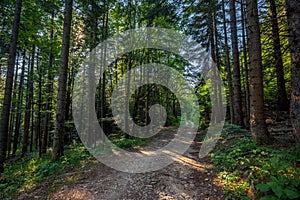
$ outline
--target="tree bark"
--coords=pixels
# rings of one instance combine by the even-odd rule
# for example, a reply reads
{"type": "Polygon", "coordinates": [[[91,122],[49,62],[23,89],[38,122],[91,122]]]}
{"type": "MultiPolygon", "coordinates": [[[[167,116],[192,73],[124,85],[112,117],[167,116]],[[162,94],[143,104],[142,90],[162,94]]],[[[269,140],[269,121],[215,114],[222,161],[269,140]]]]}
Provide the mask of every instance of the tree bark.
{"type": "Polygon", "coordinates": [[[13,144],[13,149],[12,156],[14,157],[16,153],[18,147],[20,130],[21,121],[21,117],[23,97],[23,91],[24,79],[25,67],[26,61],[25,63],[26,57],[26,51],[24,48],[22,66],[21,70],[20,79],[20,80],[18,88],[18,97],[17,106],[16,117],[14,133],[13,144]]]}
{"type": "Polygon", "coordinates": [[[261,47],[260,32],[258,15],[257,0],[247,0],[247,16],[248,24],[247,28],[248,44],[249,51],[250,71],[250,129],[252,133],[252,137],[256,140],[258,144],[268,143],[270,140],[270,138],[265,122],[264,106],[263,81],[262,64],[261,47]]]}
{"type": "Polygon", "coordinates": [[[227,85],[229,93],[229,103],[230,119],[230,123],[234,123],[234,117],[233,98],[233,92],[232,77],[232,73],[230,61],[230,55],[228,41],[227,26],[226,19],[225,2],[226,1],[222,0],[222,4],[223,20],[224,35],[225,51],[225,61],[227,76],[227,81],[228,85],[227,85]]]}
{"type": "MultiPolygon", "coordinates": [[[[45,127],[42,133],[41,137],[42,143],[40,148],[41,148],[40,152],[40,156],[45,153],[46,153],[48,145],[48,138],[49,132],[51,128],[51,117],[52,103],[53,83],[53,78],[52,71],[54,59],[53,50],[53,44],[54,32],[53,27],[51,27],[50,34],[50,41],[49,60],[49,67],[47,73],[47,81],[46,94],[47,94],[45,110],[46,110],[45,114],[45,118],[44,125],[45,127]]],[[[51,16],[51,21],[53,24],[54,20],[54,11],[52,11],[51,16]]]]}
{"type": "Polygon", "coordinates": [[[245,16],[245,10],[244,1],[242,0],[241,3],[241,8],[242,26],[242,34],[243,52],[244,71],[245,75],[245,114],[245,122],[246,120],[245,126],[248,130],[250,126],[250,124],[249,126],[250,120],[250,100],[249,75],[248,63],[247,54],[247,44],[246,42],[247,38],[245,28],[246,17],[245,16]]]}
{"type": "Polygon", "coordinates": [[[31,61],[29,71],[28,69],[27,82],[27,87],[26,106],[25,111],[24,126],[23,139],[22,152],[21,157],[25,157],[24,156],[27,152],[28,143],[30,126],[31,111],[33,96],[33,76],[34,64],[35,50],[35,46],[33,45],[31,61]]]}
{"type": "Polygon", "coordinates": [[[290,113],[293,130],[293,135],[296,141],[296,145],[300,145],[300,0],[286,0],[287,22],[288,31],[291,55],[291,100],[290,113]]]}
{"type": "Polygon", "coordinates": [[[275,0],[269,0],[270,4],[270,5],[272,28],[273,45],[274,51],[273,55],[274,57],[274,67],[276,68],[277,84],[277,110],[280,111],[287,111],[289,107],[287,102],[288,102],[285,84],[284,73],[283,63],[282,59],[281,46],[279,34],[279,30],[277,18],[277,14],[275,0]]]}
{"type": "Polygon", "coordinates": [[[240,65],[239,61],[238,42],[237,32],[236,21],[236,11],[235,0],[230,0],[230,22],[231,34],[232,44],[233,64],[233,75],[234,95],[233,99],[234,101],[234,122],[235,124],[240,126],[244,126],[243,116],[242,105],[242,95],[241,86],[240,65]]]}
{"type": "Polygon", "coordinates": [[[16,55],[18,37],[22,5],[22,0],[17,0],[16,2],[16,6],[14,15],[14,19],[12,31],[12,35],[10,44],[9,55],[7,74],[6,78],[4,100],[1,114],[0,129],[0,145],[1,143],[0,152],[0,173],[4,173],[4,163],[6,158],[8,133],[9,125],[10,112],[13,83],[14,71],[16,55]]]}
{"type": "Polygon", "coordinates": [[[9,157],[11,152],[12,144],[11,145],[13,138],[14,126],[15,118],[17,114],[17,106],[18,102],[16,102],[17,94],[17,85],[19,65],[19,54],[18,54],[15,72],[14,79],[13,89],[12,104],[11,113],[10,115],[9,130],[7,146],[7,152],[8,152],[7,156],[9,157]]]}
{"type": "Polygon", "coordinates": [[[54,137],[53,152],[52,159],[57,160],[63,155],[64,151],[64,144],[65,122],[65,116],[66,98],[67,80],[68,62],[70,42],[71,23],[72,19],[72,8],[73,0],[65,0],[65,10],[64,19],[63,34],[62,45],[61,56],[61,60],[59,73],[58,88],[57,100],[56,109],[56,123],[54,137]]]}

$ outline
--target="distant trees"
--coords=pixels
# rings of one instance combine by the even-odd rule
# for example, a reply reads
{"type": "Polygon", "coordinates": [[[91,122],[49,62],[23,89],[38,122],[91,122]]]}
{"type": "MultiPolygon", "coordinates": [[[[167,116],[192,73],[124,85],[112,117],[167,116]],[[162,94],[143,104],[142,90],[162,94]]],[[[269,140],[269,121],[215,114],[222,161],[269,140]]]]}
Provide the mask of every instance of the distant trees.
{"type": "MultiPolygon", "coordinates": [[[[31,0],[25,1],[17,0],[17,6],[12,5],[11,1],[0,1],[0,105],[2,109],[0,128],[0,171],[3,171],[3,162],[7,156],[24,156],[27,151],[39,150],[40,157],[46,153],[48,148],[53,146],[53,159],[56,160],[63,155],[63,147],[77,137],[71,114],[74,79],[82,62],[97,44],[115,34],[131,28],[150,26],[161,27],[184,31],[202,45],[210,54],[226,84],[228,102],[228,120],[236,125],[250,127],[255,138],[260,144],[269,141],[269,135],[266,128],[264,111],[284,111],[288,109],[289,95],[291,91],[291,115],[295,138],[299,142],[299,41],[298,2],[294,0],[287,0],[288,27],[291,58],[286,35],[286,18],[282,0],[269,0],[257,7],[257,1],[247,0],[236,1],[232,0],[201,0],[197,1],[189,0],[183,2],[162,0],[158,1],[138,1],[101,0],[77,1],[72,10],[73,0],[60,1],[56,0],[48,1],[31,0]],[[289,72],[290,60],[292,60],[292,73],[289,72]],[[12,33],[11,45],[7,38],[12,33]],[[18,35],[19,23],[21,27],[18,35]]],[[[96,83],[95,100],[90,98],[90,106],[95,108],[99,122],[105,131],[111,131],[112,117],[111,93],[120,80],[129,70],[146,63],[157,62],[170,66],[185,75],[187,63],[173,53],[152,49],[143,49],[134,51],[118,57],[103,74],[103,78],[96,83]]],[[[180,123],[180,106],[175,95],[165,88],[153,85],[138,88],[132,96],[125,97],[130,103],[126,118],[131,116],[137,124],[144,125],[150,123],[149,108],[157,102],[165,106],[168,114],[167,125],[180,123]]],[[[205,127],[208,123],[212,106],[208,86],[196,72],[188,72],[187,77],[195,80],[195,91],[199,98],[199,112],[203,113],[200,124],[205,127]]],[[[131,77],[127,84],[137,82],[136,77],[131,77]]],[[[214,92],[213,97],[220,100],[220,96],[214,92]]],[[[219,91],[216,85],[211,83],[215,90],[219,91]]],[[[141,78],[145,72],[141,71],[141,78]]]]}

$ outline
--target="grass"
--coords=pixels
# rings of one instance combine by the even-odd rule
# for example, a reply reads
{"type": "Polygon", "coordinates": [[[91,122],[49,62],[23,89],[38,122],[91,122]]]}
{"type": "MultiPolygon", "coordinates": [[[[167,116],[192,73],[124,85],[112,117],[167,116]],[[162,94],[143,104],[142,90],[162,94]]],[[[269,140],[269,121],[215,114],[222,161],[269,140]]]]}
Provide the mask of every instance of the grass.
{"type": "Polygon", "coordinates": [[[111,135],[110,135],[109,139],[117,146],[121,148],[141,148],[141,147],[146,145],[148,141],[148,139],[144,138],[134,138],[136,137],[130,138],[126,138],[125,135],[115,134],[111,135]]]}
{"type": "Polygon", "coordinates": [[[0,185],[0,198],[11,198],[24,191],[31,190],[39,184],[45,181],[46,178],[52,175],[58,175],[67,172],[68,168],[81,164],[92,158],[90,154],[85,150],[84,146],[77,144],[69,147],[69,150],[66,149],[65,156],[61,157],[56,163],[51,160],[51,154],[49,153],[41,157],[38,156],[38,152],[29,153],[23,158],[14,158],[9,160],[5,165],[5,172],[1,174],[0,185]]]}
{"type": "Polygon", "coordinates": [[[215,164],[219,174],[219,178],[225,186],[228,199],[251,199],[251,198],[264,200],[269,199],[300,199],[300,170],[299,166],[300,162],[300,148],[298,147],[284,148],[276,146],[258,146],[251,138],[250,133],[236,126],[227,124],[223,132],[221,143],[214,151],[211,155],[213,163],[215,164]]]}

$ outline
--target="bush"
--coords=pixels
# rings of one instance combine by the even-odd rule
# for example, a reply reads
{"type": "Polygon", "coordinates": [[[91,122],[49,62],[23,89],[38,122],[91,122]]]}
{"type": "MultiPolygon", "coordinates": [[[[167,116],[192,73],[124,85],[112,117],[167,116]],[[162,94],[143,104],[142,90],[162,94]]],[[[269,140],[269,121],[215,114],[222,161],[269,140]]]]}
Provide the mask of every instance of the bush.
{"type": "Polygon", "coordinates": [[[223,137],[222,145],[218,146],[212,154],[211,153],[212,160],[219,172],[219,177],[226,186],[227,191],[231,198],[238,198],[236,199],[248,198],[249,192],[254,194],[256,198],[267,199],[296,199],[300,197],[300,170],[296,164],[300,162],[299,151],[300,153],[299,147],[297,148],[284,149],[277,147],[265,147],[257,146],[256,144],[251,138],[250,134],[236,126],[227,124],[222,135],[223,137]],[[251,183],[256,187],[251,188],[251,183]]]}

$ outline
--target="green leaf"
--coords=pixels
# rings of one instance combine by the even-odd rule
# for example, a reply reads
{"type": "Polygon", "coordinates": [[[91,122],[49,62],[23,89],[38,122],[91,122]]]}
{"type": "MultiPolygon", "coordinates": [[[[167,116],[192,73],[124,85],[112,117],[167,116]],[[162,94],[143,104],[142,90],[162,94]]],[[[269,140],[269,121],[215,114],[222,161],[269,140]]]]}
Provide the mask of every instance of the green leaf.
{"type": "Polygon", "coordinates": [[[269,185],[274,193],[276,194],[276,196],[280,198],[282,196],[283,192],[283,188],[278,185],[278,182],[268,182],[267,185],[269,185]]]}
{"type": "Polygon", "coordinates": [[[270,186],[266,184],[257,184],[256,187],[258,189],[262,192],[266,192],[270,190],[270,186]]]}
{"type": "Polygon", "coordinates": [[[278,200],[278,198],[272,195],[269,195],[265,196],[259,199],[262,200],[278,200]]]}
{"type": "Polygon", "coordinates": [[[300,197],[300,193],[296,191],[294,191],[290,189],[286,188],[285,190],[284,188],[284,192],[289,199],[295,199],[300,197]]]}

